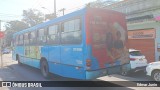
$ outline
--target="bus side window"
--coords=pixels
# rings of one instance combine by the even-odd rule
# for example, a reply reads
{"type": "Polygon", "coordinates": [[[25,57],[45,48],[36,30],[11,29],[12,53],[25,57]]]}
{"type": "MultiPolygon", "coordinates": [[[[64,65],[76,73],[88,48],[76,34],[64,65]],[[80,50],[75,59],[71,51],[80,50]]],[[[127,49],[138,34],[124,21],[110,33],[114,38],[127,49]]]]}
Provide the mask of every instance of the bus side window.
{"type": "Polygon", "coordinates": [[[21,36],[20,34],[19,41],[19,45],[23,45],[23,39],[24,41],[23,37],[23,33],[21,36]]]}
{"type": "Polygon", "coordinates": [[[65,32],[64,31],[64,23],[61,23],[61,33],[65,32]]]}
{"type": "Polygon", "coordinates": [[[36,37],[36,33],[38,32],[34,31],[30,33],[30,45],[35,45],[37,41],[36,37]]]}
{"type": "Polygon", "coordinates": [[[30,34],[26,33],[24,35],[24,44],[25,46],[29,44],[29,36],[28,35],[30,34]]]}
{"type": "Polygon", "coordinates": [[[16,38],[16,46],[18,46],[19,39],[19,35],[17,35],[16,38]]]}
{"type": "Polygon", "coordinates": [[[79,18],[71,20],[65,22],[62,24],[61,39],[61,44],[80,44],[82,40],[82,36],[81,32],[82,34],[81,29],[81,19],[79,18]]]}
{"type": "Polygon", "coordinates": [[[40,45],[45,45],[47,40],[46,39],[46,34],[45,33],[46,29],[39,29],[37,35],[37,44],[40,45]]]}
{"type": "Polygon", "coordinates": [[[59,34],[58,36],[59,25],[58,24],[54,24],[56,25],[49,26],[48,31],[48,42],[47,43],[52,45],[56,45],[59,44],[59,34]]]}

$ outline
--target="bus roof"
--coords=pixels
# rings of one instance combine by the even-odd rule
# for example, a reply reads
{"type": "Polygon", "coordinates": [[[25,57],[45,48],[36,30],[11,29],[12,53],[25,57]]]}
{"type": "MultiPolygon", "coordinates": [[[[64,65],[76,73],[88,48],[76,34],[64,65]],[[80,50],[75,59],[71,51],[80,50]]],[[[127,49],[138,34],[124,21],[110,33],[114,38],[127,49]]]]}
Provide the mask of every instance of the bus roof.
{"type": "MultiPolygon", "coordinates": [[[[83,9],[78,10],[73,12],[60,17],[55,18],[49,21],[39,24],[29,28],[23,30],[15,33],[14,32],[13,37],[15,37],[17,35],[28,32],[42,28],[46,27],[47,26],[52,25],[54,23],[60,22],[64,20],[70,19],[70,17],[75,17],[80,15],[84,15],[86,11],[88,8],[82,8],[83,9]]],[[[117,13],[122,14],[122,13],[115,11],[106,9],[108,10],[106,11],[112,11],[110,12],[117,13]]],[[[98,8],[89,8],[90,9],[100,9],[98,8]]]]}
{"type": "Polygon", "coordinates": [[[55,18],[49,21],[39,24],[29,28],[23,30],[15,33],[14,32],[13,37],[19,34],[21,34],[27,32],[34,31],[32,30],[39,29],[45,27],[49,25],[53,25],[51,24],[56,23],[70,18],[71,17],[78,16],[84,14],[86,10],[86,8],[82,8],[84,9],[81,9],[77,11],[75,11],[73,12],[60,17],[55,18]]]}

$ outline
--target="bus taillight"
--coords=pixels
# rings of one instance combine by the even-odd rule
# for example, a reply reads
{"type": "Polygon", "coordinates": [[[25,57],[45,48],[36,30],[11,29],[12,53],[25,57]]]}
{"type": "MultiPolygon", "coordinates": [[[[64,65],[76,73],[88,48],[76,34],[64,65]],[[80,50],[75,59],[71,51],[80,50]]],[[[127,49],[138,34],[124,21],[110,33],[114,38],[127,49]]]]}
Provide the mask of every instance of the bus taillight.
{"type": "Polygon", "coordinates": [[[86,66],[89,67],[91,66],[91,60],[87,59],[89,60],[86,60],[86,66]]]}

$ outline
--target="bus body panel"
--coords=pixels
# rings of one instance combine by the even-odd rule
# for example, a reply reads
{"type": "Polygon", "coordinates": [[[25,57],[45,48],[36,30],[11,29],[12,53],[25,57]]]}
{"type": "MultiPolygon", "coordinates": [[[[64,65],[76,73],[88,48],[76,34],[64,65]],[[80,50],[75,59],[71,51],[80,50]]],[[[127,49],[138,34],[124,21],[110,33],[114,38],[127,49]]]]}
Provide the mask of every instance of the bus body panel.
{"type": "Polygon", "coordinates": [[[50,67],[50,72],[61,76],[66,77],[80,79],[85,79],[86,77],[85,76],[85,72],[84,68],[80,67],[76,67],[74,66],[61,64],[50,62],[48,62],[50,67]]]}
{"type": "Polygon", "coordinates": [[[43,58],[48,61],[49,59],[49,54],[48,50],[49,50],[48,46],[44,45],[46,46],[40,46],[40,57],[36,59],[40,59],[39,60],[43,58]]]}
{"type": "MultiPolygon", "coordinates": [[[[16,54],[20,55],[22,64],[23,63],[40,69],[40,59],[44,59],[47,60],[49,66],[49,70],[50,72],[61,76],[66,77],[81,79],[91,79],[106,75],[108,72],[113,73],[117,73],[121,68],[122,67],[128,68],[127,64],[126,63],[122,65],[120,62],[106,63],[106,61],[114,61],[109,59],[108,59],[106,50],[107,48],[106,44],[104,42],[99,44],[95,43],[93,39],[94,32],[91,31],[95,31],[96,33],[104,35],[107,32],[104,30],[99,30],[94,27],[91,26],[91,20],[97,15],[102,16],[99,14],[103,12],[101,11],[104,11],[102,17],[106,17],[108,19],[104,19],[108,22],[106,23],[110,22],[109,19],[111,20],[112,23],[116,21],[117,20],[121,22],[125,22],[120,19],[120,21],[117,17],[115,21],[110,19],[111,17],[106,16],[104,16],[109,14],[104,14],[105,10],[96,9],[84,8],[86,9],[79,10],[70,14],[66,15],[41,24],[35,26],[25,30],[15,33],[13,37],[15,38],[18,34],[19,35],[36,30],[43,28],[45,28],[54,24],[60,23],[62,26],[62,23],[68,20],[71,20],[78,17],[81,19],[81,36],[82,40],[81,43],[77,44],[61,44],[62,42],[60,41],[61,43],[57,45],[48,45],[47,43],[43,45],[29,46],[21,46],[20,49],[18,45],[16,47],[13,54],[14,59],[16,54]],[[27,49],[31,49],[30,50],[29,54],[26,53],[27,49]],[[98,49],[93,47],[97,47],[102,46],[98,49]],[[94,9],[96,13],[93,14],[94,9]],[[90,62],[88,67],[88,61],[90,62]]],[[[62,34],[63,33],[58,34],[61,36],[62,34]]],[[[118,14],[119,16],[119,13],[115,13],[118,14]]],[[[124,26],[122,25],[124,27],[125,27],[125,23],[124,26]]],[[[97,19],[99,18],[98,16],[97,19]]]]}
{"type": "Polygon", "coordinates": [[[60,59],[61,60],[60,56],[61,58],[61,46],[47,46],[48,48],[48,52],[47,50],[48,54],[48,59],[46,59],[50,62],[55,63],[61,63],[60,59]]]}
{"type": "Polygon", "coordinates": [[[91,78],[93,74],[93,77],[98,77],[104,74],[107,74],[120,73],[124,68],[127,72],[130,68],[129,63],[128,45],[127,30],[125,19],[125,16],[122,14],[121,13],[109,10],[99,9],[90,9],[90,7],[87,11],[86,16],[86,42],[88,49],[88,53],[90,53],[89,59],[91,60],[91,65],[89,70],[87,70],[86,75],[87,78],[91,78]]]}
{"type": "MultiPolygon", "coordinates": [[[[84,44],[83,44],[85,41],[85,29],[83,21],[84,21],[84,14],[80,15],[82,16],[78,16],[80,17],[82,22],[81,23],[81,28],[82,26],[81,30],[82,40],[80,44],[74,45],[59,45],[59,47],[57,46],[55,46],[59,48],[55,48],[54,45],[52,49],[51,47],[48,52],[54,52],[50,54],[56,53],[55,54],[59,52],[59,55],[57,54],[56,58],[57,57],[59,56],[60,58],[58,62],[56,61],[51,61],[51,60],[49,61],[50,71],[51,72],[61,76],[67,77],[80,79],[84,79],[86,78],[85,75],[85,69],[83,68],[84,66],[84,53],[85,49],[84,48],[84,44]],[[60,52],[58,51],[57,50],[57,49],[61,51],[60,52]],[[72,71],[72,75],[71,73],[72,71]],[[56,50],[53,50],[54,49],[56,50]]],[[[52,59],[57,59],[53,57],[52,59]]],[[[50,55],[49,58],[51,58],[50,55]]]]}
{"type": "Polygon", "coordinates": [[[30,65],[36,68],[40,69],[40,60],[34,59],[32,59],[32,64],[30,65]]]}
{"type": "Polygon", "coordinates": [[[62,59],[61,57],[61,62],[63,62],[63,64],[75,66],[83,67],[83,47],[81,46],[61,46],[61,55],[62,59]]]}
{"type": "Polygon", "coordinates": [[[24,47],[22,46],[17,46],[15,49],[15,53],[16,51],[18,55],[23,56],[24,56],[24,47]]]}

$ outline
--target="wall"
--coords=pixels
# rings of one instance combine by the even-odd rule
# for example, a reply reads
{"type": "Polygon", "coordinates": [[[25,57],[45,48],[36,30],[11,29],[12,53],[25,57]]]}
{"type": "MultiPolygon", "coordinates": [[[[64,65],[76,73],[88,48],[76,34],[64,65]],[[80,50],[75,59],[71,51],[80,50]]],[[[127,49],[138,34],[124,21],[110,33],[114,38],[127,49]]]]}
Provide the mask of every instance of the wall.
{"type": "MultiPolygon", "coordinates": [[[[129,32],[131,30],[147,29],[151,29],[152,28],[156,30],[156,32],[155,30],[156,34],[153,44],[149,46],[152,48],[151,46],[154,44],[155,48],[154,46],[154,53],[155,61],[159,61],[160,51],[158,51],[158,49],[156,48],[158,48],[157,44],[160,43],[160,22],[154,21],[147,21],[149,22],[144,22],[132,24],[128,24],[128,26],[127,24],[129,32]]],[[[147,46],[147,42],[146,40],[146,44],[147,46]]],[[[150,42],[152,42],[151,40],[150,42]]],[[[145,43],[144,44],[145,46],[145,43]]]]}

